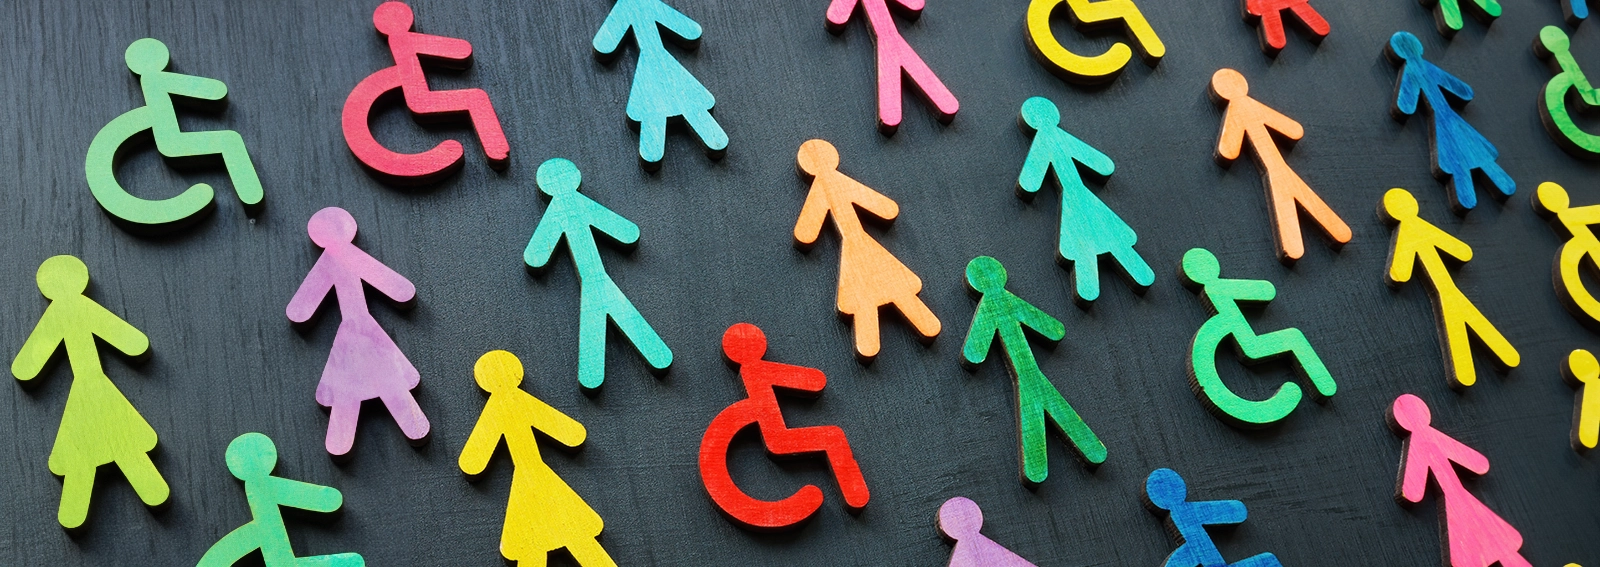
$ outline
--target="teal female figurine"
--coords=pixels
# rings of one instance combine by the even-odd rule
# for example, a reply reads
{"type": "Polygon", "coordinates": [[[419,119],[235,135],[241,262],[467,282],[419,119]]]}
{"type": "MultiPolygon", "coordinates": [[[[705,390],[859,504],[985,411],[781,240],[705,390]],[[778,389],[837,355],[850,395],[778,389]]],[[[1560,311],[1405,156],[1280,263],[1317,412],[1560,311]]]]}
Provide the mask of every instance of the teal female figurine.
{"type": "Polygon", "coordinates": [[[680,40],[679,44],[691,49],[698,43],[703,31],[698,23],[659,0],[618,0],[593,40],[593,47],[598,57],[608,61],[616,56],[622,42],[631,32],[640,51],[627,108],[627,117],[639,125],[641,162],[647,170],[657,170],[663,157],[668,118],[681,117],[702,141],[711,157],[720,157],[727,147],[728,137],[710,113],[716,98],[666,50],[661,32],[662,26],[680,40]]]}

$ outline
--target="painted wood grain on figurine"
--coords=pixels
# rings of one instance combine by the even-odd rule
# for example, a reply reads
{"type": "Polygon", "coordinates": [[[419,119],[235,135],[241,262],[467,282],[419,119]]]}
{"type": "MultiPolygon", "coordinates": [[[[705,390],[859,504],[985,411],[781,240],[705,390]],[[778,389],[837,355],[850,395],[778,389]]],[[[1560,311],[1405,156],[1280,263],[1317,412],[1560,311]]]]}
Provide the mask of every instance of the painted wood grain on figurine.
{"type": "Polygon", "coordinates": [[[1577,391],[1573,414],[1571,437],[1572,448],[1580,452],[1595,448],[1600,441],[1600,362],[1587,350],[1579,349],[1571,352],[1562,365],[1562,374],[1565,381],[1577,391]]]}
{"type": "Polygon", "coordinates": [[[948,567],[1035,567],[1035,565],[980,533],[984,522],[982,510],[976,503],[965,497],[953,497],[942,504],[937,515],[937,528],[945,540],[954,545],[948,567]]]}
{"type": "Polygon", "coordinates": [[[1468,84],[1424,58],[1420,40],[1408,32],[1401,31],[1392,35],[1384,51],[1391,63],[1400,67],[1390,116],[1402,122],[1419,110],[1419,104],[1431,113],[1433,174],[1436,178],[1445,179],[1452,209],[1461,216],[1477,205],[1473,175],[1475,171],[1483,174],[1497,191],[1496,198],[1504,199],[1515,193],[1516,183],[1497,162],[1499,154],[1497,148],[1463,118],[1450,103],[1447,95],[1465,103],[1474,99],[1474,92],[1468,84]]]}
{"type": "Polygon", "coordinates": [[[709,155],[720,158],[728,146],[728,136],[710,113],[716,98],[666,50],[661,31],[665,29],[678,39],[680,45],[691,49],[698,45],[703,32],[700,24],[659,0],[618,0],[591,42],[596,55],[603,60],[615,59],[624,39],[631,35],[639,50],[639,59],[635,67],[633,81],[626,110],[628,118],[639,125],[639,157],[646,170],[657,170],[664,155],[666,132],[669,118],[681,117],[698,137],[709,155]]]}
{"type": "Polygon", "coordinates": [[[894,135],[901,122],[903,110],[902,86],[908,78],[933,108],[940,122],[949,123],[959,110],[959,101],[900,34],[890,10],[891,6],[900,10],[911,19],[919,17],[925,5],[925,0],[832,0],[826,13],[827,27],[833,34],[839,34],[859,10],[864,13],[874,40],[877,57],[877,75],[879,130],[886,135],[894,135]]]}
{"type": "Polygon", "coordinates": [[[1556,74],[1548,82],[1539,100],[1541,121],[1550,137],[1569,154],[1584,159],[1600,159],[1600,136],[1588,133],[1579,126],[1573,117],[1600,105],[1600,90],[1593,87],[1571,52],[1570,39],[1564,31],[1554,26],[1544,26],[1534,44],[1536,56],[1549,62],[1556,74]],[[1579,107],[1568,108],[1569,95],[1572,91],[1578,94],[1579,107]]]}
{"type": "Polygon", "coordinates": [[[1147,477],[1144,497],[1148,510],[1165,517],[1170,532],[1180,543],[1164,562],[1164,567],[1281,567],[1281,562],[1271,553],[1263,553],[1232,563],[1226,561],[1207,530],[1206,526],[1230,526],[1240,524],[1247,519],[1247,510],[1244,504],[1237,500],[1189,501],[1186,481],[1172,469],[1162,468],[1154,471],[1147,477]]]}
{"type": "Polygon", "coordinates": [[[343,553],[312,557],[297,557],[292,547],[280,507],[287,507],[322,513],[337,513],[343,502],[342,494],[337,489],[279,477],[272,474],[278,461],[278,454],[273,440],[263,434],[254,432],[240,435],[229,444],[225,457],[228,469],[242,483],[252,517],[251,521],[233,530],[207,550],[196,567],[228,567],[258,550],[265,567],[361,567],[365,565],[363,557],[355,553],[343,553]]]}
{"type": "Polygon", "coordinates": [[[1591,329],[1600,330],[1600,303],[1586,287],[1580,274],[1586,266],[1593,276],[1600,277],[1600,241],[1592,227],[1600,223],[1600,205],[1571,206],[1569,194],[1564,187],[1551,181],[1540,184],[1531,203],[1536,213],[1547,220],[1557,232],[1567,239],[1558,249],[1554,260],[1553,283],[1558,298],[1571,315],[1591,329]]]}
{"type": "Polygon", "coordinates": [[[1285,13],[1293,14],[1313,43],[1320,43],[1331,31],[1330,25],[1316,9],[1312,7],[1309,0],[1244,0],[1245,20],[1259,25],[1261,50],[1269,56],[1275,57],[1287,45],[1287,35],[1285,27],[1285,13]]]}
{"type": "Polygon", "coordinates": [[[1502,6],[1495,0],[1420,0],[1424,8],[1432,7],[1434,12],[1436,28],[1441,35],[1447,38],[1451,38],[1464,27],[1463,8],[1469,8],[1473,17],[1487,26],[1502,14],[1502,6]]]}
{"type": "Polygon", "coordinates": [[[1025,16],[1025,38],[1031,51],[1039,62],[1061,79],[1080,84],[1098,84],[1115,80],[1132,57],[1132,49],[1124,42],[1115,42],[1102,54],[1091,56],[1081,56],[1066,49],[1053,35],[1050,22],[1053,14],[1063,6],[1072,12],[1073,21],[1081,29],[1115,25],[1118,21],[1126,28],[1146,65],[1154,68],[1166,52],[1164,44],[1132,0],[1031,0],[1025,16]]]}

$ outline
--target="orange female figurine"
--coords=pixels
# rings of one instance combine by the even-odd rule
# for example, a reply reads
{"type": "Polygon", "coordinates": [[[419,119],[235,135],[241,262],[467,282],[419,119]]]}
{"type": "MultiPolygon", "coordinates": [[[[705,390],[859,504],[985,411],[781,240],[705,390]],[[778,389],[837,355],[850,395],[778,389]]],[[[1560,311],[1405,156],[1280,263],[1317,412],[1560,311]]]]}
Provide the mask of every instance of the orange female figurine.
{"type": "Polygon", "coordinates": [[[941,330],[941,322],[918,296],[922,287],[921,279],[866,232],[857,213],[858,208],[880,219],[891,222],[900,212],[896,202],[838,171],[839,156],[835,147],[826,141],[815,138],[802,144],[797,157],[801,175],[814,179],[794,231],[797,246],[805,250],[816,242],[829,215],[841,238],[841,255],[837,302],[838,313],[853,318],[857,356],[868,363],[879,353],[879,309],[890,304],[901,312],[925,342],[931,341],[941,330]]]}

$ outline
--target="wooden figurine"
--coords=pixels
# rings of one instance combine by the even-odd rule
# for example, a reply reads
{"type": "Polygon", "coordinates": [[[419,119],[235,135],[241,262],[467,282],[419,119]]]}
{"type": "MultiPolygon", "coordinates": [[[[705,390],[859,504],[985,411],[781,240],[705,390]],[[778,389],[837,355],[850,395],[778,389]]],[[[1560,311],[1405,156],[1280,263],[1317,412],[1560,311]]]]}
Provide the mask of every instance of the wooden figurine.
{"type": "Polygon", "coordinates": [[[325,249],[285,309],[292,323],[310,325],[331,291],[342,318],[316,392],[316,402],[331,410],[324,447],[335,458],[346,458],[353,445],[362,401],[379,398],[412,445],[426,444],[431,424],[410,392],[420,383],[420,374],[369,311],[366,292],[368,286],[404,307],[414,304],[416,289],[411,282],[352,243],[358,229],[354,218],[344,209],[329,206],[313,215],[306,228],[314,244],[325,249]]]}
{"type": "Polygon", "coordinates": [[[1462,29],[1464,23],[1462,6],[1464,2],[1469,6],[1473,7],[1472,15],[1482,23],[1487,26],[1502,14],[1502,8],[1496,0],[1422,0],[1422,4],[1425,8],[1430,6],[1434,7],[1436,27],[1439,33],[1446,38],[1451,38],[1462,29]]]}
{"type": "MultiPolygon", "coordinates": [[[[1408,32],[1400,31],[1392,36],[1385,50],[1390,62],[1401,67],[1391,114],[1398,122],[1417,112],[1420,100],[1432,115],[1432,150],[1435,178],[1446,179],[1453,211],[1462,215],[1477,205],[1473,176],[1474,170],[1480,171],[1499,192],[1502,198],[1515,194],[1515,182],[1497,162],[1498,149],[1458,114],[1447,99],[1446,93],[1464,102],[1472,101],[1473,89],[1463,81],[1422,57],[1423,48],[1419,40],[1408,32]]],[[[1438,0],[1442,3],[1454,0],[1438,0]]]]}
{"type": "Polygon", "coordinates": [[[1446,366],[1446,377],[1451,387],[1462,390],[1476,383],[1476,375],[1469,338],[1469,330],[1495,355],[1495,361],[1504,368],[1514,368],[1520,363],[1520,355],[1516,350],[1455,284],[1445,264],[1442,253],[1461,263],[1469,262],[1474,254],[1468,245],[1418,216],[1418,203],[1407,190],[1395,188],[1385,194],[1379,214],[1384,221],[1396,225],[1385,282],[1394,289],[1411,280],[1415,265],[1421,262],[1424,274],[1432,284],[1430,291],[1435,300],[1437,317],[1443,350],[1449,360],[1446,366]]]}
{"type": "Polygon", "coordinates": [[[1594,449],[1600,441],[1600,362],[1587,350],[1578,349],[1571,352],[1562,365],[1562,375],[1567,383],[1578,390],[1577,401],[1574,408],[1571,441],[1573,448],[1581,452],[1590,449],[1594,449]]]}
{"type": "Polygon", "coordinates": [[[81,528],[87,516],[98,466],[114,463],[147,507],[167,503],[170,488],[148,455],[157,445],[158,435],[102,370],[96,338],[130,357],[145,358],[149,355],[149,337],[84,294],[89,281],[88,267],[76,257],[62,254],[43,261],[37,272],[37,286],[50,303],[15,358],[10,371],[16,379],[27,382],[41,375],[63,345],[74,379],[47,464],[52,473],[64,478],[58,513],[59,524],[68,529],[81,528]]]}
{"type": "Polygon", "coordinates": [[[813,398],[819,396],[826,383],[826,376],[819,370],[764,360],[768,341],[760,329],[748,323],[739,323],[730,327],[723,336],[722,347],[726,360],[737,367],[748,397],[725,408],[710,423],[702,439],[699,455],[699,468],[703,483],[713,503],[734,522],[748,529],[764,531],[786,530],[796,527],[816,513],[823,501],[822,490],[814,485],[806,485],[792,495],[777,501],[759,500],[743,492],[732,479],[727,466],[728,449],[734,437],[744,429],[755,425],[769,454],[775,457],[796,457],[821,453],[826,459],[844,497],[846,510],[857,515],[870,500],[870,493],[843,430],[836,426],[788,427],[781,412],[777,396],[780,391],[787,396],[813,398]]]}
{"type": "Polygon", "coordinates": [[[1164,44],[1132,0],[1031,0],[1025,18],[1027,44],[1037,60],[1051,72],[1066,81],[1088,85],[1110,82],[1119,75],[1131,58],[1133,50],[1124,42],[1115,42],[1105,52],[1094,56],[1080,56],[1066,49],[1055,37],[1051,29],[1051,16],[1063,5],[1072,12],[1073,21],[1079,29],[1112,25],[1119,21],[1126,28],[1146,65],[1154,68],[1165,54],[1164,44]]]}
{"type": "Polygon", "coordinates": [[[580,193],[581,173],[570,160],[554,158],[543,163],[537,171],[536,181],[541,191],[551,199],[524,252],[524,262],[530,269],[541,270],[547,268],[553,254],[564,238],[580,280],[581,298],[580,304],[578,373],[580,385],[589,390],[600,388],[605,378],[605,358],[608,321],[612,321],[635,346],[655,372],[666,372],[673,360],[673,353],[607,274],[600,258],[594,231],[599,231],[623,246],[635,246],[641,233],[637,225],[580,193]]]}
{"type": "Polygon", "coordinates": [[[1018,181],[1018,197],[1029,201],[1043,186],[1052,169],[1062,193],[1057,261],[1073,270],[1077,300],[1082,306],[1096,300],[1100,293],[1099,258],[1107,253],[1111,255],[1138,292],[1142,292],[1152,284],[1155,276],[1148,264],[1134,249],[1138,237],[1134,230],[1087,188],[1080,174],[1079,163],[1101,179],[1114,173],[1114,164],[1109,157],[1061,128],[1059,110],[1053,102],[1043,97],[1032,97],[1022,104],[1020,125],[1036,132],[1018,181]]]}
{"type": "Polygon", "coordinates": [[[1312,219],[1334,248],[1342,247],[1352,238],[1352,229],[1288,166],[1272,133],[1280,134],[1292,143],[1305,135],[1302,125],[1248,95],[1249,86],[1243,75],[1233,69],[1223,68],[1214,73],[1209,87],[1213,100],[1226,107],[1215,155],[1215,159],[1224,167],[1229,167],[1239,157],[1247,140],[1261,173],[1278,248],[1279,260],[1291,264],[1302,257],[1305,249],[1300,228],[1300,215],[1302,211],[1312,219]]]}
{"type": "Polygon", "coordinates": [[[948,567],[1035,567],[1035,565],[980,533],[984,518],[981,510],[976,503],[965,497],[949,498],[940,508],[937,517],[937,527],[942,536],[954,546],[948,567]]]}
{"type": "Polygon", "coordinates": [[[1559,0],[1563,9],[1565,20],[1569,25],[1576,26],[1589,16],[1588,0],[1559,0]]]}
{"type": "Polygon", "coordinates": [[[1230,526],[1240,524],[1247,519],[1248,512],[1244,504],[1237,500],[1188,501],[1186,481],[1173,469],[1163,468],[1153,471],[1146,479],[1145,502],[1150,511],[1166,517],[1169,532],[1180,541],[1179,547],[1172,552],[1164,563],[1165,567],[1281,567],[1281,562],[1271,553],[1263,553],[1230,564],[1223,557],[1206,529],[1207,526],[1230,526]]]}
{"type": "Polygon", "coordinates": [[[1396,435],[1406,438],[1402,445],[1403,454],[1395,498],[1402,506],[1421,503],[1430,484],[1438,488],[1441,500],[1438,505],[1441,536],[1448,540],[1443,555],[1445,567],[1531,567],[1530,563],[1518,554],[1523,540],[1518,531],[1466,490],[1457,474],[1461,468],[1477,475],[1487,474],[1490,464],[1485,456],[1431,426],[1431,412],[1423,400],[1413,394],[1402,394],[1392,403],[1387,422],[1396,435]]]}
{"type": "Polygon", "coordinates": [[[1023,482],[1033,486],[1045,481],[1049,472],[1046,426],[1047,421],[1070,442],[1087,465],[1093,467],[1105,462],[1107,454],[1105,446],[1044,374],[1033,356],[1026,331],[1052,342],[1060,341],[1065,335],[1064,325],[1058,320],[1007,290],[1007,274],[1002,264],[992,257],[980,256],[970,261],[965,271],[969,290],[978,297],[978,304],[963,347],[963,364],[971,370],[985,361],[997,337],[1006,356],[1007,369],[1015,379],[1019,438],[1023,482]]]}
{"type": "Polygon", "coordinates": [[[833,34],[839,34],[853,17],[859,7],[864,12],[874,38],[877,53],[879,129],[884,135],[894,135],[902,119],[902,86],[904,80],[909,79],[934,109],[939,120],[944,123],[951,122],[959,109],[959,102],[903,37],[898,30],[890,10],[891,6],[898,9],[909,19],[918,18],[926,0],[832,0],[827,11],[827,27],[833,34]]]}
{"type": "Polygon", "coordinates": [[[1540,185],[1532,202],[1534,210],[1568,239],[1558,250],[1554,271],[1554,286],[1558,297],[1569,312],[1583,324],[1593,329],[1600,330],[1600,302],[1587,290],[1580,273],[1586,263],[1592,275],[1600,276],[1600,240],[1596,236],[1592,227],[1600,222],[1600,205],[1570,206],[1570,197],[1563,187],[1550,181],[1540,185]]]}
{"type": "Polygon", "coordinates": [[[446,140],[426,151],[414,154],[404,154],[386,148],[373,137],[369,124],[370,112],[382,96],[399,89],[406,106],[416,120],[449,120],[466,113],[482,146],[489,165],[496,169],[505,169],[509,160],[509,145],[488,95],[481,89],[434,90],[429,86],[422,64],[425,59],[431,66],[453,70],[464,70],[472,64],[473,47],[467,40],[413,32],[414,13],[406,3],[388,0],[374,9],[373,21],[377,31],[385,37],[396,65],[376,71],[360,82],[347,97],[341,115],[341,127],[349,149],[360,162],[385,181],[406,185],[430,182],[455,172],[463,163],[463,146],[456,140],[446,140]]]}
{"type": "Polygon", "coordinates": [[[228,567],[259,549],[264,567],[295,567],[299,566],[338,567],[360,567],[365,565],[364,558],[355,552],[312,557],[296,557],[290,541],[280,506],[323,513],[336,513],[342,505],[342,494],[336,489],[272,475],[278,461],[278,453],[272,440],[264,434],[252,432],[241,435],[228,444],[225,461],[231,473],[242,482],[253,520],[230,532],[210,548],[198,562],[198,567],[228,567]]]}
{"type": "Polygon", "coordinates": [[[170,61],[169,49],[161,41],[145,37],[132,43],[125,52],[126,65],[138,78],[146,105],[123,113],[100,130],[92,140],[85,159],[85,175],[92,194],[107,213],[133,231],[162,232],[191,224],[213,208],[214,192],[208,184],[199,183],[172,197],[152,200],[132,195],[117,182],[114,170],[126,141],[149,131],[161,155],[168,159],[213,160],[219,156],[238,197],[248,212],[255,212],[263,202],[263,189],[241,136],[232,130],[186,132],[179,127],[175,105],[180,101],[192,103],[203,109],[219,109],[226,106],[227,86],[218,80],[167,71],[170,61]]]}
{"type": "Polygon", "coordinates": [[[583,425],[520,388],[525,371],[519,359],[508,351],[496,350],[482,355],[474,365],[475,380],[488,395],[488,400],[459,457],[459,468],[472,480],[480,479],[503,438],[514,469],[499,551],[507,561],[530,565],[544,565],[550,551],[565,548],[583,567],[614,567],[615,563],[597,540],[604,527],[602,518],[542,460],[534,431],[540,432],[566,447],[577,448],[585,441],[586,431],[583,425]]]}
{"type": "Polygon", "coordinates": [[[697,46],[703,30],[698,23],[659,0],[618,0],[592,42],[596,54],[603,59],[615,58],[623,41],[631,34],[640,51],[626,110],[628,118],[639,125],[639,153],[641,162],[647,170],[657,170],[664,155],[668,118],[681,117],[701,140],[709,155],[719,158],[726,150],[729,138],[710,112],[715,103],[715,97],[665,49],[661,28],[665,29],[681,40],[680,44],[689,48],[697,46]]]}
{"type": "Polygon", "coordinates": [[[1543,95],[1540,99],[1541,119],[1547,132],[1554,141],[1571,155],[1585,159],[1600,159],[1600,137],[1582,130],[1574,120],[1574,113],[1566,107],[1569,91],[1576,91],[1581,101],[1580,112],[1600,105],[1600,90],[1593,87],[1571,52],[1570,39],[1564,31],[1554,26],[1546,26],[1540,30],[1539,39],[1533,46],[1537,57],[1548,60],[1556,73],[1546,85],[1543,95]]]}
{"type": "Polygon", "coordinates": [[[1301,28],[1308,33],[1312,42],[1319,44],[1331,31],[1330,25],[1315,8],[1310,5],[1310,0],[1245,0],[1245,20],[1257,23],[1260,27],[1260,45],[1264,54],[1274,58],[1287,44],[1287,36],[1284,23],[1284,12],[1291,12],[1302,25],[1301,28]]]}
{"type": "Polygon", "coordinates": [[[1233,338],[1239,355],[1251,363],[1283,356],[1291,356],[1301,376],[1313,384],[1313,398],[1320,402],[1336,394],[1337,384],[1303,333],[1298,328],[1288,328],[1260,335],[1256,334],[1241,310],[1242,305],[1265,304],[1275,298],[1275,288],[1270,281],[1220,278],[1220,264],[1214,254],[1203,248],[1193,248],[1183,256],[1181,274],[1185,283],[1194,288],[1208,304],[1213,315],[1197,332],[1192,342],[1191,356],[1188,362],[1192,389],[1201,402],[1218,417],[1238,427],[1255,428],[1267,426],[1283,419],[1296,408],[1302,397],[1302,389],[1295,383],[1284,383],[1266,400],[1248,400],[1236,394],[1221,380],[1216,367],[1216,353],[1227,338],[1233,338]]]}
{"type": "Polygon", "coordinates": [[[830,216],[842,242],[837,301],[837,312],[854,320],[856,354],[864,363],[873,360],[880,350],[879,323],[880,308],[891,305],[902,314],[925,342],[933,340],[941,330],[941,322],[918,296],[922,287],[921,279],[866,232],[858,215],[858,209],[885,221],[893,221],[899,214],[898,203],[838,171],[839,156],[835,147],[824,140],[812,139],[801,145],[797,157],[800,174],[813,180],[793,233],[797,247],[806,250],[816,242],[824,225],[830,216]]]}

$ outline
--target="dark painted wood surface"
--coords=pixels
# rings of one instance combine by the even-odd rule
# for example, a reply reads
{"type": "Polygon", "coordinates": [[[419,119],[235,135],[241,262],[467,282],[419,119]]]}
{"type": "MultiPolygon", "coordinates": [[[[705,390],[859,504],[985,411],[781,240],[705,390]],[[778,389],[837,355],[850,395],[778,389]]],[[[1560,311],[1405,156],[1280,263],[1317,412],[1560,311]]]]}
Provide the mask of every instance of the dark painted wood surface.
{"type": "MultiPolygon", "coordinates": [[[[256,430],[278,441],[282,475],[335,486],[347,495],[342,519],[325,525],[290,522],[301,554],[359,551],[374,565],[494,565],[511,468],[498,460],[483,483],[468,484],[455,459],[483,403],[470,366],[487,349],[511,349],[528,365],[527,390],[589,426],[589,442],[576,456],[547,449],[545,460],[606,518],[604,544],[622,565],[933,565],[949,556],[933,525],[939,503],[962,494],[984,506],[987,534],[1041,565],[1158,565],[1174,544],[1139,502],[1144,476],[1158,466],[1180,470],[1198,498],[1244,500],[1251,520],[1218,540],[1230,559],[1271,550],[1290,565],[1433,565],[1441,549],[1433,501],[1407,511],[1391,500],[1401,443],[1384,428],[1383,409],[1402,391],[1426,397],[1439,427],[1488,455],[1494,469],[1468,486],[1524,533],[1526,556],[1537,565],[1600,561],[1600,465],[1566,447],[1573,395],[1556,370],[1567,351],[1600,342],[1559,307],[1549,276],[1558,237],[1532,213],[1527,196],[1545,179],[1566,184],[1579,204],[1600,201],[1594,166],[1569,158],[1541,131],[1536,100],[1550,74],[1529,48],[1539,27],[1562,20],[1555,0],[1509,2],[1500,21],[1441,40],[1426,9],[1408,0],[1318,2],[1334,33],[1318,48],[1296,33],[1276,62],[1263,57],[1234,0],[1141,2],[1170,51],[1157,70],[1135,65],[1109,88],[1087,92],[1061,83],[1030,57],[1022,37],[1024,2],[935,1],[903,33],[962,101],[961,114],[945,127],[914,100],[896,138],[876,133],[872,40],[859,22],[838,38],[825,32],[822,0],[674,1],[707,29],[697,52],[671,48],[718,97],[716,113],[733,139],[726,160],[710,162],[686,134],[674,132],[660,174],[642,172],[624,115],[634,56],[603,66],[588,45],[610,2],[415,2],[420,30],[469,39],[477,50],[474,70],[433,79],[436,87],[481,86],[492,96],[512,143],[512,167],[499,175],[471,154],[462,173],[424,192],[391,190],[366,176],[345,148],[337,122],[345,94],[390,57],[369,22],[373,2],[15,2],[0,3],[0,164],[0,345],[14,353],[46,305],[32,284],[36,265],[51,254],[80,255],[95,275],[91,295],[150,335],[154,358],[140,367],[107,356],[107,372],[162,436],[155,461],[174,488],[171,508],[149,513],[115,472],[102,472],[86,534],[68,537],[53,520],[61,485],[45,464],[71,379],[60,366],[34,388],[0,387],[0,563],[15,565],[186,565],[248,516],[241,488],[222,463],[229,439],[256,430]],[[375,313],[424,375],[417,397],[435,425],[431,445],[414,450],[381,412],[364,416],[352,463],[336,466],[321,449],[326,416],[312,395],[337,324],[332,316],[302,335],[283,317],[283,307],[318,254],[303,231],[312,212],[331,204],[349,209],[362,225],[358,244],[417,283],[418,308],[406,314],[375,303],[375,313]],[[118,172],[139,194],[164,197],[199,179],[221,188],[215,215],[176,237],[146,240],[117,229],[97,208],[83,180],[82,156],[99,127],[142,101],[121,56],[129,42],[151,35],[171,46],[175,70],[226,81],[232,106],[221,115],[184,114],[186,129],[234,128],[246,139],[268,193],[264,214],[247,219],[219,172],[177,173],[146,148],[118,172]],[[750,535],[719,517],[702,490],[695,465],[699,438],[710,418],[741,395],[738,379],[718,358],[720,331],[738,320],[759,324],[772,338],[771,359],[824,369],[831,383],[818,402],[787,405],[792,424],[838,424],[847,431],[875,497],[860,517],[848,516],[821,464],[772,465],[754,439],[735,445],[734,476],[751,493],[772,498],[817,481],[829,499],[814,522],[791,535],[750,535]],[[1215,250],[1229,276],[1273,280],[1280,297],[1253,317],[1258,329],[1303,328],[1341,384],[1330,405],[1306,404],[1278,428],[1242,434],[1210,416],[1189,391],[1182,362],[1206,309],[1177,282],[1177,260],[1192,245],[1215,250]],[[805,189],[792,161],[799,143],[818,136],[839,145],[845,172],[899,201],[903,215],[880,239],[927,282],[923,296],[945,323],[945,334],[925,348],[902,323],[885,324],[883,356],[865,368],[852,359],[849,328],[832,314],[839,245],[830,238],[805,255],[789,244],[805,189]],[[641,225],[642,243],[634,253],[601,252],[613,277],[678,354],[672,373],[659,380],[615,337],[604,392],[586,398],[575,381],[578,285],[567,260],[539,279],[523,271],[520,254],[544,206],[532,182],[537,164],[559,155],[583,168],[586,193],[641,225]],[[1067,322],[1067,340],[1038,354],[1043,368],[1109,446],[1109,462],[1090,473],[1054,443],[1051,478],[1035,492],[1019,485],[1011,385],[997,361],[969,375],[956,362],[973,306],[960,279],[967,259],[993,254],[1011,269],[1011,289],[1067,322]],[[1026,205],[1012,191],[1029,140],[1015,125],[1020,102],[1036,94],[1058,102],[1067,129],[1113,157],[1118,173],[1095,190],[1136,229],[1159,279],[1143,298],[1112,278],[1088,312],[1072,306],[1067,273],[1052,263],[1058,212],[1054,190],[1026,205]],[[1420,284],[1392,293],[1381,283],[1390,232],[1372,214],[1385,189],[1412,188],[1425,215],[1477,250],[1456,281],[1523,353],[1523,366],[1457,395],[1446,388],[1430,304],[1420,284]],[[1308,133],[1287,159],[1355,229],[1354,242],[1336,254],[1311,237],[1306,258],[1291,270],[1276,263],[1260,179],[1249,162],[1223,171],[1210,158],[1221,114],[1205,97],[1206,80],[1222,65],[1243,71],[1255,97],[1304,123],[1308,133]],[[1443,186],[1429,177],[1426,121],[1397,124],[1386,114],[1396,72],[1380,56],[1388,35],[1402,28],[1421,36],[1431,58],[1478,89],[1463,115],[1496,143],[1520,190],[1507,204],[1488,200],[1463,220],[1448,214],[1443,186]]],[[[379,138],[415,150],[465,130],[424,131],[393,109],[378,118],[379,138]]],[[[1261,394],[1290,375],[1282,365],[1244,369],[1225,354],[1223,375],[1244,392],[1261,394]]],[[[1600,38],[1592,21],[1573,34],[1578,60],[1600,66],[1600,38]]],[[[1079,50],[1102,48],[1109,38],[1084,39],[1062,24],[1057,32],[1079,50]]]]}

